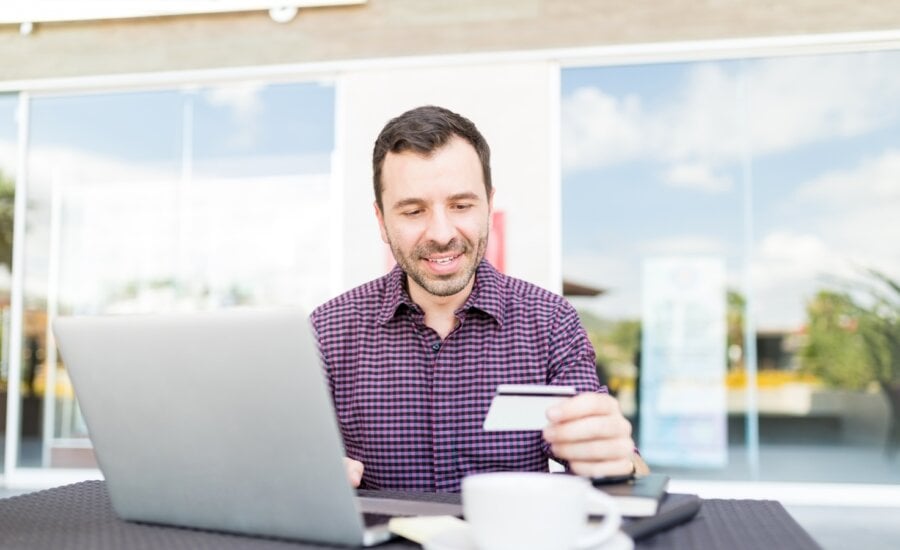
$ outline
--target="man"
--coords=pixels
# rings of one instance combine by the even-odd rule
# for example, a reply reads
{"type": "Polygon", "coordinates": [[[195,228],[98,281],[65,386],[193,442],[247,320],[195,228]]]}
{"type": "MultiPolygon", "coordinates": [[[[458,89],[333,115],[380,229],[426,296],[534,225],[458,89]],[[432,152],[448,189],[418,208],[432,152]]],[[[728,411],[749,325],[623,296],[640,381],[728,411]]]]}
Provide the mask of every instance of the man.
{"type": "Polygon", "coordinates": [[[459,491],[462,477],[472,473],[505,470],[546,471],[548,457],[562,461],[575,474],[595,476],[648,471],[634,451],[630,425],[596,378],[594,351],[571,305],[560,297],[529,283],[500,274],[484,259],[493,197],[488,145],[472,122],[443,108],[428,106],[411,110],[390,121],[377,138],[373,154],[375,210],[383,241],[389,245],[398,264],[390,273],[342,295],[317,308],[312,317],[346,449],[348,475],[354,487],[431,491],[459,491]],[[547,411],[550,423],[544,432],[484,432],[481,425],[497,386],[506,383],[573,385],[582,393],[547,411]]]}

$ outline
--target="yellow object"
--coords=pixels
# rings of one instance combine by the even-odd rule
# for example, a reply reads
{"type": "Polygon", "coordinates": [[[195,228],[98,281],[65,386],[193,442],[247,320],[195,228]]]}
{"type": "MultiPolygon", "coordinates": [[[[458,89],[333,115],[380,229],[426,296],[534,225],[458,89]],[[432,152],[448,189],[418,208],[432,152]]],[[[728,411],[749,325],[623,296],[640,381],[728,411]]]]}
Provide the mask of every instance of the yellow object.
{"type": "MultiPolygon", "coordinates": [[[[54,394],[56,398],[65,399],[74,399],[74,390],[66,370],[62,367],[57,367],[56,373],[55,392],[54,394]]],[[[34,382],[33,395],[43,397],[45,393],[46,377],[46,364],[41,364],[35,377],[34,382]]],[[[22,390],[23,394],[28,394],[28,390],[23,381],[22,390]]]]}
{"type": "Polygon", "coordinates": [[[389,530],[395,534],[417,543],[422,544],[428,539],[448,530],[457,529],[467,524],[464,521],[454,516],[445,515],[439,516],[395,517],[390,519],[388,524],[389,530]]]}
{"type": "MultiPolygon", "coordinates": [[[[813,385],[818,385],[822,383],[813,374],[790,371],[766,369],[760,369],[757,374],[757,387],[762,388],[776,388],[791,383],[801,383],[813,385]]],[[[729,389],[742,389],[746,387],[747,383],[747,372],[743,369],[733,369],[727,373],[726,384],[729,389]]]]}

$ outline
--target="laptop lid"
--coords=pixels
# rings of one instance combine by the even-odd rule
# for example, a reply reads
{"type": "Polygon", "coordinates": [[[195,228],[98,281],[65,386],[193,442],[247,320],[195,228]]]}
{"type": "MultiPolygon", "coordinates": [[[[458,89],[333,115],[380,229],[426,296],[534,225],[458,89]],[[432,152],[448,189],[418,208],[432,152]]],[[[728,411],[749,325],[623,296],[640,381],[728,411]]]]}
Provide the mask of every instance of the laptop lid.
{"type": "Polygon", "coordinates": [[[299,311],[234,310],[215,313],[57,318],[53,325],[60,351],[66,363],[114,509],[124,519],[347,545],[371,544],[386,537],[386,528],[367,537],[352,488],[346,480],[342,443],[307,315],[299,311]]]}

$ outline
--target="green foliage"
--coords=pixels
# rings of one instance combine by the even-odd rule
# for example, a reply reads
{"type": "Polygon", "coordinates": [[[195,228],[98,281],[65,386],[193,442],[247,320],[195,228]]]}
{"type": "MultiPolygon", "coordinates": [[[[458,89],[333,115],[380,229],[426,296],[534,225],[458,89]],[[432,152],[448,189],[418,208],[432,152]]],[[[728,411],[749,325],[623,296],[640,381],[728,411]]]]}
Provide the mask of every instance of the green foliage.
{"type": "Polygon", "coordinates": [[[859,390],[874,381],[880,384],[896,384],[900,379],[900,284],[880,272],[869,270],[867,280],[844,291],[822,289],[807,306],[808,328],[808,340],[801,353],[801,362],[803,369],[817,376],[829,385],[859,390]]]}
{"type": "Polygon", "coordinates": [[[580,318],[594,347],[599,361],[604,365],[629,364],[633,362],[640,344],[640,330],[641,324],[640,320],[632,320],[610,321],[602,319],[586,311],[579,311],[580,318]]]}
{"type": "Polygon", "coordinates": [[[744,349],[744,321],[746,305],[746,299],[739,292],[732,290],[727,290],[726,313],[727,346],[726,353],[732,346],[736,346],[741,349],[740,358],[735,361],[728,357],[728,368],[730,369],[743,367],[744,349]]]}
{"type": "Polygon", "coordinates": [[[0,172],[0,263],[6,264],[11,271],[12,259],[13,228],[15,187],[13,179],[0,172]]]}
{"type": "Polygon", "coordinates": [[[615,324],[609,335],[609,339],[611,343],[631,360],[636,356],[640,344],[641,320],[622,320],[615,324]]]}
{"type": "Polygon", "coordinates": [[[860,332],[858,309],[849,294],[827,290],[821,290],[807,305],[808,324],[807,329],[807,342],[800,354],[802,369],[816,376],[828,385],[853,389],[862,389],[874,378],[874,372],[867,358],[866,343],[860,332]]]}

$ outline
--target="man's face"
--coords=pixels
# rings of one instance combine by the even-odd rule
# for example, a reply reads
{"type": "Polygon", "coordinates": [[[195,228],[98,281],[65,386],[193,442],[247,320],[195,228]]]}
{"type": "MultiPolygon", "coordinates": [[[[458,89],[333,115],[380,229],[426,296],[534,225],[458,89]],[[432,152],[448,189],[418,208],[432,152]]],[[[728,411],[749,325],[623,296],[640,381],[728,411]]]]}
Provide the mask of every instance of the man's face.
{"type": "Polygon", "coordinates": [[[492,197],[486,195],[481,165],[475,149],[462,138],[454,137],[447,144],[426,157],[411,151],[387,154],[382,167],[382,211],[375,205],[383,241],[389,245],[396,260],[409,277],[410,291],[414,293],[413,284],[435,296],[452,296],[468,288],[477,267],[484,255],[488,237],[492,197]]]}

